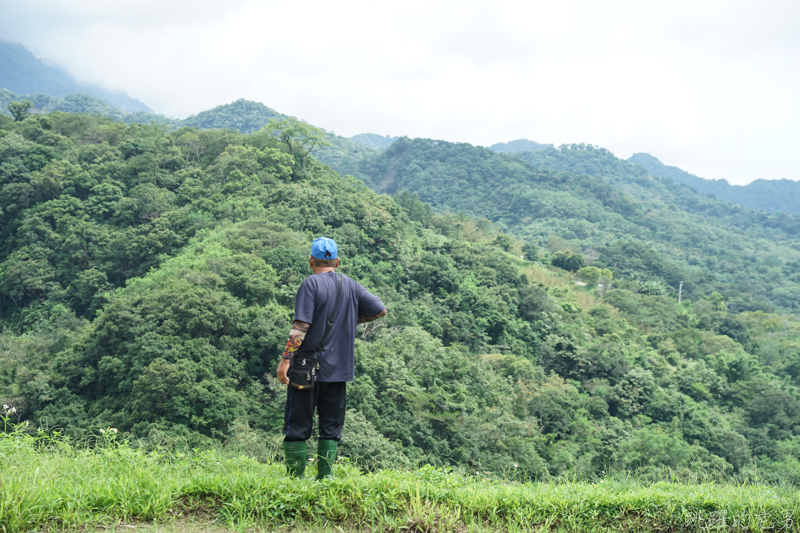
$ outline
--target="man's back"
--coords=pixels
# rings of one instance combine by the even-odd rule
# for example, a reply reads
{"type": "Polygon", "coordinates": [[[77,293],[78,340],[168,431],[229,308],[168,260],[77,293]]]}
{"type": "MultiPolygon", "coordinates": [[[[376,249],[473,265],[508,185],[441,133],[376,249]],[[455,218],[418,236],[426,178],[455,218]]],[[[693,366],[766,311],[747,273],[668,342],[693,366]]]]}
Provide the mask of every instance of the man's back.
{"type": "MultiPolygon", "coordinates": [[[[385,308],[379,299],[358,283],[343,274],[340,298],[335,318],[320,358],[320,368],[317,374],[317,380],[323,382],[352,381],[354,377],[354,339],[359,316],[374,316],[380,314],[385,308]]],[[[298,291],[295,306],[295,320],[311,324],[298,352],[300,354],[311,353],[323,337],[326,323],[334,308],[337,286],[337,272],[332,271],[308,276],[298,291]]]]}

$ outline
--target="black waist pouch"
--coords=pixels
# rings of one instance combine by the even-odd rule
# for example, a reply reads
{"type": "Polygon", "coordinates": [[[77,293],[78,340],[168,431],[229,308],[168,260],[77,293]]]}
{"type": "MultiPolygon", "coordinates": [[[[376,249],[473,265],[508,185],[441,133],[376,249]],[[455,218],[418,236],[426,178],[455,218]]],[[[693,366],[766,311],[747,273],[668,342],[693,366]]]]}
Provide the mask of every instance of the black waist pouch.
{"type": "Polygon", "coordinates": [[[294,356],[291,361],[289,372],[289,384],[296,389],[301,390],[311,389],[316,381],[316,370],[320,367],[317,359],[305,358],[301,356],[294,356]]]}
{"type": "MultiPolygon", "coordinates": [[[[316,380],[316,372],[319,368],[319,357],[328,338],[330,330],[333,325],[338,306],[342,283],[341,274],[337,274],[337,287],[335,303],[333,310],[326,324],[322,339],[317,345],[311,357],[298,354],[292,357],[288,374],[289,380],[289,385],[299,390],[311,390],[316,380]]],[[[303,351],[303,346],[301,346],[299,351],[303,351]]]]}

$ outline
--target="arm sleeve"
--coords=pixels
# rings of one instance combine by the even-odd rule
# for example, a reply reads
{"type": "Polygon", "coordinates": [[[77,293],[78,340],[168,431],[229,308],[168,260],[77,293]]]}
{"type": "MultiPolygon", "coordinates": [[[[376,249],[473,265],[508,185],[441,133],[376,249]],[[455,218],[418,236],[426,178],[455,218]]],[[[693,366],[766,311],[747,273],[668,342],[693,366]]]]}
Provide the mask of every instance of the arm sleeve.
{"type": "Polygon", "coordinates": [[[384,305],[378,297],[369,292],[369,291],[359,284],[358,296],[359,294],[358,303],[358,315],[365,316],[373,316],[377,315],[386,309],[384,305]]]}
{"type": "Polygon", "coordinates": [[[304,322],[311,325],[313,322],[315,305],[316,287],[307,280],[303,282],[297,293],[295,301],[295,315],[294,320],[304,322]]]}

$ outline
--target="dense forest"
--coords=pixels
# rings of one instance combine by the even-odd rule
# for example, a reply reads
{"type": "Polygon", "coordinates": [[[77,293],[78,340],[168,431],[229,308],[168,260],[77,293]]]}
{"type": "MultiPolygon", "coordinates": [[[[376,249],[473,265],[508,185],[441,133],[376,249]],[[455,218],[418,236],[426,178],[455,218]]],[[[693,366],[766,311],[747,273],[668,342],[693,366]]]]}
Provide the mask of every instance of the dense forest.
{"type": "MultiPolygon", "coordinates": [[[[386,319],[359,327],[356,380],[348,390],[350,412],[341,449],[364,468],[432,463],[537,480],[560,474],[587,477],[612,469],[699,471],[748,479],[800,482],[800,322],[791,315],[768,312],[796,306],[796,220],[732,207],[682,188],[661,198],[669,183],[644,175],[630,183],[627,167],[599,149],[572,147],[582,163],[563,170],[543,170],[514,157],[471,146],[402,138],[383,151],[355,156],[321,130],[288,118],[254,132],[129,124],[96,115],[54,113],[0,117],[0,400],[32,425],[78,433],[111,426],[140,439],[180,438],[194,447],[221,440],[244,427],[259,439],[279,433],[284,393],[273,374],[290,325],[294,293],[308,272],[307,252],[312,238],[325,234],[339,242],[343,271],[380,296],[390,310],[386,319]],[[377,193],[314,157],[355,170],[377,193]],[[315,139],[321,149],[309,153],[291,141],[315,139]],[[598,178],[589,173],[595,164],[616,170],[598,178]],[[673,290],[684,280],[681,303],[673,290]]],[[[560,156],[543,149],[550,166],[557,166],[560,156]]]]}
{"type": "MultiPolygon", "coordinates": [[[[791,179],[771,180],[757,179],[746,185],[732,185],[724,179],[705,179],[673,166],[664,165],[658,158],[646,153],[635,153],[626,161],[642,166],[652,176],[672,179],[677,184],[685,184],[699,192],[712,198],[741,205],[756,210],[785,212],[794,215],[800,215],[800,182],[791,179]]],[[[494,151],[504,153],[530,152],[548,148],[555,152],[553,144],[541,144],[524,138],[506,143],[497,143],[488,147],[494,151]]],[[[522,154],[523,159],[541,164],[542,159],[522,154]]]]}
{"type": "MultiPolygon", "coordinates": [[[[259,131],[270,120],[280,120],[288,117],[262,104],[242,99],[193,115],[182,120],[169,118],[148,112],[129,113],[114,107],[102,100],[85,93],[72,94],[57,98],[44,94],[18,95],[0,87],[0,105],[4,114],[11,116],[9,104],[13,102],[30,102],[26,113],[35,114],[46,114],[54,112],[81,113],[106,117],[129,124],[161,124],[169,131],[185,127],[193,127],[199,129],[227,129],[245,133],[253,133],[259,131]]],[[[337,135],[332,132],[326,132],[325,136],[328,142],[318,148],[316,157],[336,169],[353,169],[359,160],[374,151],[369,147],[337,135]]]]}
{"type": "Polygon", "coordinates": [[[766,214],[710,198],[671,180],[651,176],[643,167],[617,158],[606,150],[584,145],[574,145],[501,155],[485,148],[429,140],[401,138],[386,150],[364,157],[352,172],[377,191],[392,194],[408,190],[438,211],[463,212],[472,217],[485,218],[499,228],[539,249],[545,262],[559,249],[580,253],[594,266],[611,269],[617,278],[635,277],[640,282],[658,284],[662,292],[676,295],[682,281],[683,295],[695,299],[718,291],[731,311],[795,309],[800,303],[800,220],[783,213],[766,214]]]}

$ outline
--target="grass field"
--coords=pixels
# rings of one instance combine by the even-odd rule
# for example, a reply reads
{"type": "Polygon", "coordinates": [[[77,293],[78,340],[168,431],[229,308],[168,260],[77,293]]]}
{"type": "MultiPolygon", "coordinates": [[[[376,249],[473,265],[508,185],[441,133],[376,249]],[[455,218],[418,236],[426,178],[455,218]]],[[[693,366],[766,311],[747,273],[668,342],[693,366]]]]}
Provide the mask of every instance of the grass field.
{"type": "Polygon", "coordinates": [[[27,435],[18,430],[0,435],[0,532],[68,530],[209,532],[225,530],[372,531],[597,531],[618,530],[651,531],[772,531],[799,530],[800,496],[795,488],[701,483],[645,483],[630,477],[581,482],[518,483],[426,467],[412,471],[385,470],[366,474],[347,464],[338,464],[333,481],[288,480],[280,463],[266,463],[220,450],[196,451],[184,454],[161,450],[146,452],[107,436],[91,446],[78,446],[61,437],[27,435]]]}

